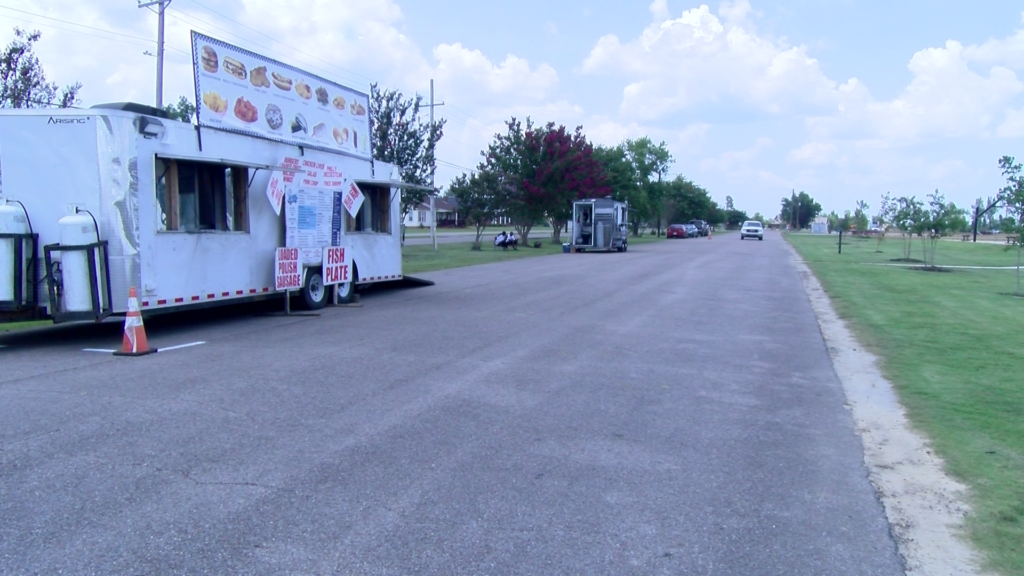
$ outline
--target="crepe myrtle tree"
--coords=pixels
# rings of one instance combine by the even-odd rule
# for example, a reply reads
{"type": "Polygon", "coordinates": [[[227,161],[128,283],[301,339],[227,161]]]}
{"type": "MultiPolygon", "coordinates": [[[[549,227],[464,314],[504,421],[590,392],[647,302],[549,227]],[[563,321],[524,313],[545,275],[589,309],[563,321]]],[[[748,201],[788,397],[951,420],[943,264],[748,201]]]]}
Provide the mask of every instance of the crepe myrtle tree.
{"type": "Polygon", "coordinates": [[[590,197],[604,197],[611,194],[612,190],[602,163],[594,157],[593,148],[579,126],[572,133],[563,126],[549,123],[541,130],[541,138],[526,139],[526,146],[532,148],[528,151],[530,158],[536,158],[537,163],[532,177],[523,181],[528,193],[540,196],[546,205],[546,216],[553,226],[552,241],[557,244],[561,243],[560,232],[572,215],[572,205],[574,200],[590,197]]]}
{"type": "Polygon", "coordinates": [[[510,219],[523,245],[527,245],[529,233],[535,225],[544,221],[550,204],[542,188],[535,186],[544,134],[544,129],[534,125],[531,118],[527,117],[525,123],[513,117],[505,123],[505,132],[495,134],[487,149],[481,153],[484,158],[481,168],[490,171],[497,177],[499,184],[498,208],[510,219]]]}
{"type": "Polygon", "coordinates": [[[999,191],[1004,205],[1004,209],[1007,215],[1003,223],[1008,230],[1019,235],[1016,244],[1017,259],[1016,266],[1016,296],[1024,296],[1021,286],[1021,253],[1024,236],[1020,236],[1024,231],[1024,167],[1012,157],[1004,156],[998,161],[1003,175],[1006,179],[1007,185],[999,191]]]}
{"type": "Polygon", "coordinates": [[[78,95],[82,87],[81,83],[75,83],[60,89],[58,85],[47,80],[43,67],[34,52],[34,45],[41,37],[41,33],[37,31],[27,32],[15,26],[13,40],[0,54],[0,108],[31,108],[50,107],[69,108],[79,103],[78,95]]]}
{"type": "MultiPolygon", "coordinates": [[[[435,120],[433,124],[420,116],[425,106],[421,95],[406,98],[400,91],[392,89],[382,89],[374,82],[370,87],[369,110],[370,129],[372,134],[371,143],[374,159],[394,164],[400,168],[402,181],[423,186],[429,186],[436,169],[435,149],[443,135],[445,119],[435,120]]],[[[430,192],[425,190],[409,189],[402,194],[402,218],[425,200],[430,192]]]]}

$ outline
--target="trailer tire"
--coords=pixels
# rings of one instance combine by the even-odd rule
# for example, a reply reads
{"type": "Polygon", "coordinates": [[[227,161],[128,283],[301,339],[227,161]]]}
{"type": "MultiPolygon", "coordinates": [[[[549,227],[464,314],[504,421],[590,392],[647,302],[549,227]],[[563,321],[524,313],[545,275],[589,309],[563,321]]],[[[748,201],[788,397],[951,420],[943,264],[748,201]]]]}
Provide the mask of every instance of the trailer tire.
{"type": "Polygon", "coordinates": [[[355,290],[355,283],[353,279],[352,281],[337,284],[335,287],[337,291],[337,302],[340,304],[349,304],[354,300],[355,290]]]}
{"type": "Polygon", "coordinates": [[[307,270],[305,281],[301,290],[302,300],[305,308],[309,310],[320,310],[326,305],[328,298],[328,290],[324,284],[321,269],[312,269],[307,270]]]}

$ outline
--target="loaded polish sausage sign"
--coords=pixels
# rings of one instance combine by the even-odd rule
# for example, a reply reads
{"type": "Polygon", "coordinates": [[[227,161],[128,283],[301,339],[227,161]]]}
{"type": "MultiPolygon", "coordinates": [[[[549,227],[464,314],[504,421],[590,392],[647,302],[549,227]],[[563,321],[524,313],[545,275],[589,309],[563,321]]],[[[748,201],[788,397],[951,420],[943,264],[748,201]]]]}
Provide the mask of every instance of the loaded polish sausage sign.
{"type": "Polygon", "coordinates": [[[325,285],[329,285],[350,282],[349,263],[346,257],[346,251],[345,247],[325,247],[323,250],[323,279],[325,285]]]}
{"type": "Polygon", "coordinates": [[[362,159],[370,160],[368,101],[366,94],[327,80],[305,71],[193,31],[192,45],[198,125],[223,129],[292,144],[347,154],[362,159]]]}
{"type": "Polygon", "coordinates": [[[277,248],[275,255],[275,290],[278,291],[296,290],[302,288],[302,268],[300,260],[300,254],[298,248],[277,248]]]}

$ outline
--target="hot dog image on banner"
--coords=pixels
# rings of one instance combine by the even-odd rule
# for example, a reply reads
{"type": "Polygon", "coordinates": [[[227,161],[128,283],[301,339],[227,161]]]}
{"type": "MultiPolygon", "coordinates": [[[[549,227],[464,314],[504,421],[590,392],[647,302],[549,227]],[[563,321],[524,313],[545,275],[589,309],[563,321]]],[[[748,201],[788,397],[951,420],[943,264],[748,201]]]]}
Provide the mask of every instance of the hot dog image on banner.
{"type": "Polygon", "coordinates": [[[192,41],[198,125],[233,131],[283,142],[343,153],[364,159],[370,159],[368,101],[366,94],[327,80],[305,71],[193,31],[192,41]]]}

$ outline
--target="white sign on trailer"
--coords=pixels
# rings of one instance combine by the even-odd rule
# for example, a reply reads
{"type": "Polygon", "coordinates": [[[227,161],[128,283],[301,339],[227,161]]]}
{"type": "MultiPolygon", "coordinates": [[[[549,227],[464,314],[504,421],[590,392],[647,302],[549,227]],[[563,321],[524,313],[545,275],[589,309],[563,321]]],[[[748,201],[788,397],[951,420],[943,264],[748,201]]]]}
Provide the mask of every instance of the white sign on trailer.
{"type": "Polygon", "coordinates": [[[331,285],[348,282],[350,281],[349,266],[345,247],[325,247],[323,251],[323,279],[325,285],[331,285]]]}
{"type": "Polygon", "coordinates": [[[192,42],[198,124],[302,146],[318,148],[370,160],[368,95],[297,68],[193,31],[192,42]]]}
{"type": "Polygon", "coordinates": [[[351,182],[346,190],[343,191],[344,197],[342,202],[349,214],[354,218],[358,212],[364,200],[364,196],[358,186],[353,182],[351,182]]]}
{"type": "Polygon", "coordinates": [[[278,247],[275,253],[275,290],[278,291],[296,290],[302,288],[302,268],[300,260],[300,251],[296,248],[282,248],[278,247]]]}

